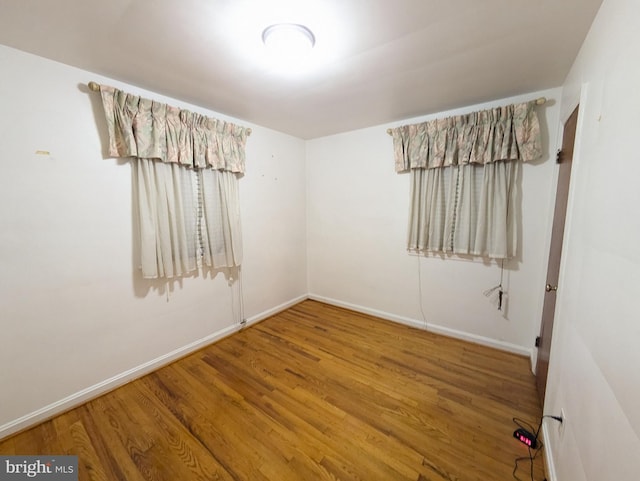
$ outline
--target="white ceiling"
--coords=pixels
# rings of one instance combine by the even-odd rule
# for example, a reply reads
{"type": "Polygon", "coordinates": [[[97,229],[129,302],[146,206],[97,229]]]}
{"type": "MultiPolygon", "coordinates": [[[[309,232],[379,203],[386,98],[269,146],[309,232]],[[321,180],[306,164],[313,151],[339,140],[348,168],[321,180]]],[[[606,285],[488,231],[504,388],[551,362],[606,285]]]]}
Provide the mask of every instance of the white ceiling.
{"type": "Polygon", "coordinates": [[[306,139],[399,120],[561,85],[572,63],[602,0],[108,0],[0,0],[0,43],[78,67],[306,139]],[[316,46],[307,66],[295,76],[285,76],[273,70],[266,61],[260,38],[264,27],[280,21],[306,24],[316,35],[316,46]]]}

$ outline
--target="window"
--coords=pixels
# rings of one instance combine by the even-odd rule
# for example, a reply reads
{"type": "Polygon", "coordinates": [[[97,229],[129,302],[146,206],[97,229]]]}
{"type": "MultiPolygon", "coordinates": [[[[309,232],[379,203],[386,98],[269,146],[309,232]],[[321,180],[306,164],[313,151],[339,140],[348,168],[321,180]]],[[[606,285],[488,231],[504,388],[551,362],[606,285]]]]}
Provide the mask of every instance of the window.
{"type": "Polygon", "coordinates": [[[409,251],[464,254],[503,259],[515,256],[517,244],[516,229],[519,213],[515,207],[516,190],[520,166],[518,161],[534,160],[541,155],[540,130],[534,102],[529,102],[391,129],[390,133],[393,137],[396,172],[411,172],[411,196],[407,247],[409,251]]]}
{"type": "Polygon", "coordinates": [[[244,171],[244,145],[250,130],[228,123],[131,95],[110,87],[100,86],[109,132],[109,155],[116,157],[131,157],[133,162],[134,198],[139,230],[142,275],[147,278],[182,276],[203,267],[219,268],[240,266],[242,259],[242,249],[238,189],[238,178],[244,171]]]}

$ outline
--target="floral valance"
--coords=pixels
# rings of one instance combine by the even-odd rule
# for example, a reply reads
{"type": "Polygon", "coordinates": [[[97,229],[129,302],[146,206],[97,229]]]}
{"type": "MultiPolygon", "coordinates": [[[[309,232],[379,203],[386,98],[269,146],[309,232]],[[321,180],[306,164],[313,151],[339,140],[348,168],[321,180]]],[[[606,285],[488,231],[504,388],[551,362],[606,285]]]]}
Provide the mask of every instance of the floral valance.
{"type": "Polygon", "coordinates": [[[195,168],[210,168],[232,172],[245,173],[245,145],[249,129],[219,120],[126,93],[108,86],[100,86],[101,94],[109,132],[109,155],[115,157],[134,157],[159,160],[195,168]]]}
{"type": "Polygon", "coordinates": [[[535,108],[535,102],[517,104],[441,119],[391,129],[394,145],[395,167],[397,172],[404,172],[413,169],[428,169],[470,163],[485,164],[501,160],[515,160],[530,161],[539,158],[542,153],[539,122],[535,108]]]}

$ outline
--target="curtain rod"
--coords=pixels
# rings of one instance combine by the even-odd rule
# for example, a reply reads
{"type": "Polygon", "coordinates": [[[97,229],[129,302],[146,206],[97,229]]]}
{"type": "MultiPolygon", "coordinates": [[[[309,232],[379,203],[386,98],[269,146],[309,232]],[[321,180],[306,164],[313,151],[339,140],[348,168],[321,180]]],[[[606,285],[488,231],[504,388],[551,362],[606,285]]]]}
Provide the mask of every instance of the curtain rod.
{"type": "MultiPolygon", "coordinates": [[[[93,81],[91,81],[88,83],[88,87],[91,91],[98,92],[100,91],[100,84],[97,83],[93,81]]],[[[250,128],[248,128],[246,129],[247,135],[251,135],[252,131],[252,129],[250,128]]]]}
{"type": "MultiPolygon", "coordinates": [[[[537,105],[544,105],[547,101],[546,97],[541,97],[537,99],[536,98],[535,103],[537,105]]],[[[388,135],[392,135],[392,129],[390,128],[386,131],[388,135]]],[[[91,88],[91,85],[90,86],[91,88]]]]}

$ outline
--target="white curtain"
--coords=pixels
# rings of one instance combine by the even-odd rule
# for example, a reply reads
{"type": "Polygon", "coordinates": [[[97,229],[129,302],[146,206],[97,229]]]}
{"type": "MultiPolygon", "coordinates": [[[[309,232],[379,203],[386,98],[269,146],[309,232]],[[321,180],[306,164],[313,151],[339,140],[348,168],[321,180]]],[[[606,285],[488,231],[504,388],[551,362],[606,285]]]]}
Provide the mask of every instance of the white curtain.
{"type": "Polygon", "coordinates": [[[502,259],[513,257],[516,251],[517,243],[516,229],[514,184],[517,179],[519,162],[494,162],[485,165],[469,164],[430,169],[412,169],[411,174],[411,199],[408,236],[408,250],[416,252],[437,252],[474,255],[502,259]]]}
{"type": "Polygon", "coordinates": [[[242,260],[241,237],[237,180],[236,173],[206,169],[187,169],[178,165],[138,158],[133,160],[135,189],[134,196],[140,228],[140,261],[143,277],[150,278],[182,276],[198,269],[203,261],[206,266],[216,268],[240,266],[242,260]]]}
{"type": "Polygon", "coordinates": [[[202,238],[203,258],[206,265],[214,268],[240,266],[242,258],[242,246],[238,189],[238,179],[236,174],[226,171],[204,169],[199,171],[203,210],[202,238]]]}

